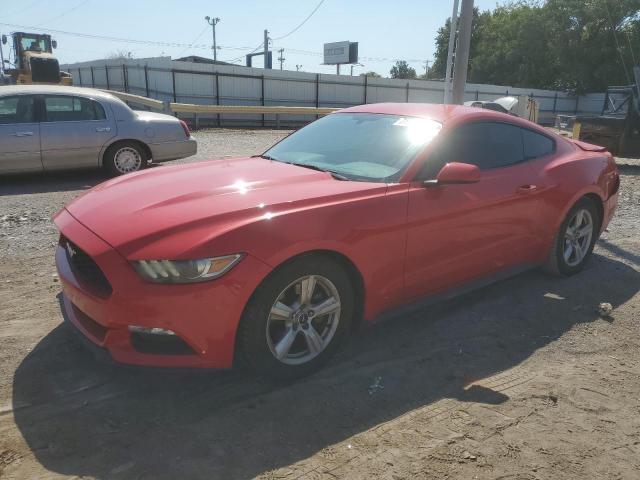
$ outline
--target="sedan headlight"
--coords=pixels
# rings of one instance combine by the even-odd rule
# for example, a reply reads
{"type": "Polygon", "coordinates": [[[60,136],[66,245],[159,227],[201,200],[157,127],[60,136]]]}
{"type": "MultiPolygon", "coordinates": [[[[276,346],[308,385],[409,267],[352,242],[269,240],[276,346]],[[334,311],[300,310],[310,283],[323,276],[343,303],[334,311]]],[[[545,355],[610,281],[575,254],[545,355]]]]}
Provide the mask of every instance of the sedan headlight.
{"type": "Polygon", "coordinates": [[[156,283],[192,283],[205,281],[214,279],[223,275],[239,262],[242,258],[242,254],[234,254],[225,256],[192,260],[142,260],[132,262],[133,266],[141,277],[148,281],[156,283]]]}

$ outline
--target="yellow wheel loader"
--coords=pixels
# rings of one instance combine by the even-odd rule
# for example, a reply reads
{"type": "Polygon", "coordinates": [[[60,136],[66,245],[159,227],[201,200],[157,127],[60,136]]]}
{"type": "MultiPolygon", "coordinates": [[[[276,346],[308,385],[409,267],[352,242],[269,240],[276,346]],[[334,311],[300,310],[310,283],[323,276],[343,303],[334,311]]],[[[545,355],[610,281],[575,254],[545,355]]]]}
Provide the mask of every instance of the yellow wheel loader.
{"type": "MultiPolygon", "coordinates": [[[[6,80],[13,84],[45,84],[72,85],[72,78],[70,74],[60,70],[59,63],[51,51],[58,46],[56,41],[51,39],[51,35],[19,32],[11,33],[12,41],[13,67],[4,65],[11,62],[3,60],[3,68],[6,80]]],[[[6,45],[8,40],[6,35],[2,35],[2,44],[6,45]]]]}

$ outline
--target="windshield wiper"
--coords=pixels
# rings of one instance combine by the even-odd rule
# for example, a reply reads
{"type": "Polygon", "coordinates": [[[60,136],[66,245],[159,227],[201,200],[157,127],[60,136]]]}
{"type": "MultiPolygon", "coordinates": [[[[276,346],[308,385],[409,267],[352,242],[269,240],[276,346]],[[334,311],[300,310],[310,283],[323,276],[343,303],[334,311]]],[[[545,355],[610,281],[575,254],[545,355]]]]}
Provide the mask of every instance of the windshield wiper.
{"type": "Polygon", "coordinates": [[[277,159],[269,155],[265,154],[258,154],[256,155],[252,155],[251,158],[261,158],[269,160],[278,161],[277,159]]]}
{"type": "Polygon", "coordinates": [[[337,172],[327,169],[322,168],[318,166],[310,164],[291,162],[283,162],[293,165],[310,169],[322,172],[326,172],[331,174],[333,178],[342,181],[350,181],[349,178],[337,172]]]}

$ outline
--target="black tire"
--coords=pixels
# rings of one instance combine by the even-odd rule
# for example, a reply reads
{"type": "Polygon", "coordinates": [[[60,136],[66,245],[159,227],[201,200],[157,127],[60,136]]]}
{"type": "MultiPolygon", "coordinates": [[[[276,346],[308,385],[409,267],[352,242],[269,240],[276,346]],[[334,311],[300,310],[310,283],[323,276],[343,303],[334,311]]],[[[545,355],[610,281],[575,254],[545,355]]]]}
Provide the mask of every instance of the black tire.
{"type": "Polygon", "coordinates": [[[146,151],[139,143],[131,141],[119,141],[108,147],[103,158],[103,166],[111,176],[117,176],[138,171],[146,167],[148,160],[148,156],[146,151]],[[125,168],[116,161],[116,155],[121,156],[124,152],[132,158],[135,158],[135,165],[130,169],[125,168]]]}
{"type": "MultiPolygon", "coordinates": [[[[343,267],[329,258],[319,255],[310,255],[291,261],[275,271],[259,286],[246,307],[238,329],[238,350],[240,358],[251,370],[279,380],[291,380],[311,373],[321,367],[333,355],[350,332],[355,309],[355,292],[349,276],[343,267]],[[276,358],[268,339],[268,329],[270,313],[272,307],[281,294],[297,280],[308,275],[318,276],[330,281],[337,291],[340,305],[339,320],[332,336],[324,348],[319,354],[305,363],[293,365],[284,363],[276,358]]],[[[306,342],[306,333],[301,339],[306,342]]],[[[323,317],[316,317],[321,321],[323,317]]]]}
{"type": "Polygon", "coordinates": [[[587,198],[582,198],[571,209],[562,223],[557,234],[550,252],[545,268],[547,272],[557,276],[571,276],[581,271],[591,256],[595,243],[599,235],[601,220],[599,212],[592,199],[587,198]],[[565,258],[564,252],[565,244],[565,235],[570,224],[576,215],[580,210],[585,210],[590,214],[592,221],[593,229],[589,244],[586,253],[582,259],[576,264],[570,264],[565,258]]]}

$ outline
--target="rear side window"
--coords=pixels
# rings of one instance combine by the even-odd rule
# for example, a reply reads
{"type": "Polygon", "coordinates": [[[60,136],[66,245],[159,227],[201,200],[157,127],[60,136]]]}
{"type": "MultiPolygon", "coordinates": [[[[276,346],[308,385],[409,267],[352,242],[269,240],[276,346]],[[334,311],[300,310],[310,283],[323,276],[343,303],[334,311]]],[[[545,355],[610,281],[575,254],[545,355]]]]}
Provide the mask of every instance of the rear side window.
{"type": "Polygon", "coordinates": [[[98,103],[90,99],[81,97],[63,96],[47,96],[44,98],[46,117],[46,122],[73,121],[102,120],[106,118],[103,107],[98,103]]]}
{"type": "Polygon", "coordinates": [[[505,123],[489,122],[476,122],[460,126],[446,136],[434,150],[421,173],[419,178],[434,178],[442,167],[447,163],[456,162],[476,165],[482,170],[504,167],[522,162],[524,159],[521,132],[519,127],[505,123]]]}
{"type": "Polygon", "coordinates": [[[33,97],[28,95],[24,95],[22,96],[18,96],[4,97],[0,98],[0,124],[11,124],[30,123],[34,122],[34,118],[33,97]]]}
{"type": "Polygon", "coordinates": [[[555,148],[555,144],[553,140],[541,134],[526,129],[522,129],[522,135],[524,154],[526,160],[534,159],[548,155],[554,152],[555,148]]]}

